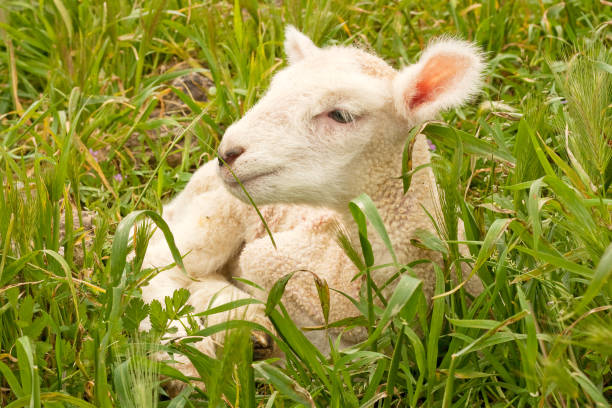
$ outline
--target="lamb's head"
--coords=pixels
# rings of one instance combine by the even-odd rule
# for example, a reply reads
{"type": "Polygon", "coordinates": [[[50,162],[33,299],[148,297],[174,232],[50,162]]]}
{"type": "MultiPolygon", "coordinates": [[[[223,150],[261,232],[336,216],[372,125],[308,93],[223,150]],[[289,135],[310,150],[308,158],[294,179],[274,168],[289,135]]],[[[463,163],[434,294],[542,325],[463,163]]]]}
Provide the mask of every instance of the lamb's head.
{"type": "Polygon", "coordinates": [[[409,129],[419,122],[432,118],[441,110],[460,105],[478,91],[483,63],[479,51],[468,43],[451,39],[443,39],[433,43],[424,52],[419,62],[398,72],[378,57],[352,47],[337,47],[319,48],[307,37],[290,26],[286,32],[285,48],[290,65],[275,75],[265,96],[240,120],[227,129],[219,149],[219,173],[229,190],[242,199],[246,199],[234,175],[239,179],[258,205],[280,202],[301,203],[334,207],[345,206],[348,200],[359,194],[363,179],[367,177],[373,166],[387,166],[389,146],[400,154],[409,129]]]}

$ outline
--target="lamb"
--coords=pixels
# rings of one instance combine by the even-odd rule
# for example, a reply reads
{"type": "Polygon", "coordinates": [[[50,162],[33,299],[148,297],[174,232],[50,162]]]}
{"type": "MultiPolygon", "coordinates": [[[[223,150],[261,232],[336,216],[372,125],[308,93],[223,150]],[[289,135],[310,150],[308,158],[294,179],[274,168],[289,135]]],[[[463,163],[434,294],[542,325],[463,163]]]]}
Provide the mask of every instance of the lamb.
{"type": "MultiPolygon", "coordinates": [[[[337,243],[338,223],[356,243],[357,231],[348,208],[349,201],[364,191],[371,197],[384,221],[400,264],[422,258],[440,262],[439,254],[410,245],[418,229],[435,231],[426,212],[435,214],[438,200],[435,180],[431,167],[426,166],[414,174],[409,191],[404,195],[400,177],[402,152],[409,130],[443,110],[463,104],[479,91],[484,64],[482,56],[474,45],[447,37],[432,43],[423,53],[418,63],[397,71],[381,59],[358,48],[334,46],[320,49],[308,37],[289,25],[286,31],[285,50],[290,64],[275,75],[266,94],[244,117],[227,129],[218,150],[219,159],[211,160],[195,173],[184,191],[164,209],[163,216],[173,232],[189,276],[174,268],[158,273],[142,291],[143,299],[148,302],[170,296],[177,288],[188,288],[191,293],[190,302],[198,312],[238,299],[254,297],[265,301],[267,294],[231,279],[236,276],[253,281],[268,291],[279,278],[293,271],[311,271],[335,288],[357,299],[361,281],[350,282],[358,271],[337,243]],[[275,248],[235,177],[239,179],[260,209],[274,235],[275,248]]],[[[312,275],[296,272],[287,287],[282,301],[298,327],[323,325],[323,319],[312,275]]],[[[143,266],[159,268],[172,263],[172,258],[161,233],[156,232],[150,242],[143,266]]],[[[238,316],[271,327],[261,305],[251,305],[247,308],[209,316],[208,325],[238,316]]],[[[357,315],[357,309],[344,297],[331,290],[330,321],[357,315]]],[[[413,168],[430,163],[429,145],[423,135],[418,135],[413,144],[413,168]]],[[[413,268],[423,283],[425,294],[431,297],[435,280],[430,263],[423,263],[413,268]]],[[[371,234],[373,251],[377,264],[391,263],[390,255],[376,234],[371,234]]],[[[321,350],[327,350],[328,342],[324,331],[309,331],[304,334],[321,350]]],[[[255,352],[267,356],[272,349],[271,339],[261,336],[255,339],[255,352]]],[[[196,346],[205,353],[213,355],[217,339],[203,338],[196,346]]],[[[375,271],[373,279],[382,283],[395,271],[388,268],[375,271]]],[[[473,278],[465,285],[470,292],[479,293],[481,283],[473,278]]],[[[346,335],[342,337],[344,346],[359,339],[346,335]]],[[[189,374],[188,363],[181,369],[189,374]]]]}

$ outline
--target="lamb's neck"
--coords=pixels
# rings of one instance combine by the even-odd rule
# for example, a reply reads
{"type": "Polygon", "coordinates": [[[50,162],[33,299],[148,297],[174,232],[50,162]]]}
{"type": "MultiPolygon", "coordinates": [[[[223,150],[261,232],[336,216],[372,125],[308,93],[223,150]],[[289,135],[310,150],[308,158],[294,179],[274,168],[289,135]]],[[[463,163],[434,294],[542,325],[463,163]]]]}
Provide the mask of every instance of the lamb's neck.
{"type": "MultiPolygon", "coordinates": [[[[360,192],[365,193],[372,199],[383,221],[387,231],[396,249],[409,245],[416,229],[423,228],[430,228],[430,222],[422,206],[430,212],[434,213],[435,187],[435,181],[431,168],[422,169],[413,175],[411,186],[408,192],[404,195],[402,177],[402,155],[404,144],[397,145],[380,146],[373,152],[366,155],[365,162],[370,170],[360,183],[360,192]]],[[[418,135],[413,146],[412,167],[415,168],[430,161],[430,153],[426,138],[422,135],[418,135]]],[[[356,237],[356,226],[347,205],[342,213],[344,225],[356,237]]],[[[376,231],[369,230],[370,240],[379,240],[376,231]]]]}

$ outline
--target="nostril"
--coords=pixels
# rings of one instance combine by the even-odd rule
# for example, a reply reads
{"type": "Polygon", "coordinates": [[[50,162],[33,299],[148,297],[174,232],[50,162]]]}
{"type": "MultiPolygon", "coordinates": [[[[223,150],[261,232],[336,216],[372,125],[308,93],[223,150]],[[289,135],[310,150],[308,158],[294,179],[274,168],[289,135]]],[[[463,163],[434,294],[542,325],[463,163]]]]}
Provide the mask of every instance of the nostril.
{"type": "Polygon", "coordinates": [[[218,155],[220,160],[219,161],[219,166],[223,166],[225,164],[231,165],[245,150],[245,149],[241,147],[237,147],[231,149],[224,153],[223,154],[220,150],[218,155]]]}

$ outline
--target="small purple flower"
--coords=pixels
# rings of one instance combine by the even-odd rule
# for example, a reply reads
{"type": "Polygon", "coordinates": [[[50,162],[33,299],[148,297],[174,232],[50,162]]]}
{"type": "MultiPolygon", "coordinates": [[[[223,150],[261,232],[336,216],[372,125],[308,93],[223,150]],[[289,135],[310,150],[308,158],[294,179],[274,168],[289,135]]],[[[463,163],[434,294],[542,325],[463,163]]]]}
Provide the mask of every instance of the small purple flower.
{"type": "Polygon", "coordinates": [[[100,150],[93,150],[92,148],[88,148],[89,152],[97,162],[98,161],[102,158],[102,151],[100,150]]]}
{"type": "Polygon", "coordinates": [[[113,179],[118,182],[119,182],[123,181],[123,177],[120,173],[113,175],[113,179]]]}
{"type": "Polygon", "coordinates": [[[427,139],[427,143],[429,147],[430,150],[432,151],[436,151],[436,146],[431,140],[427,139]]]}

